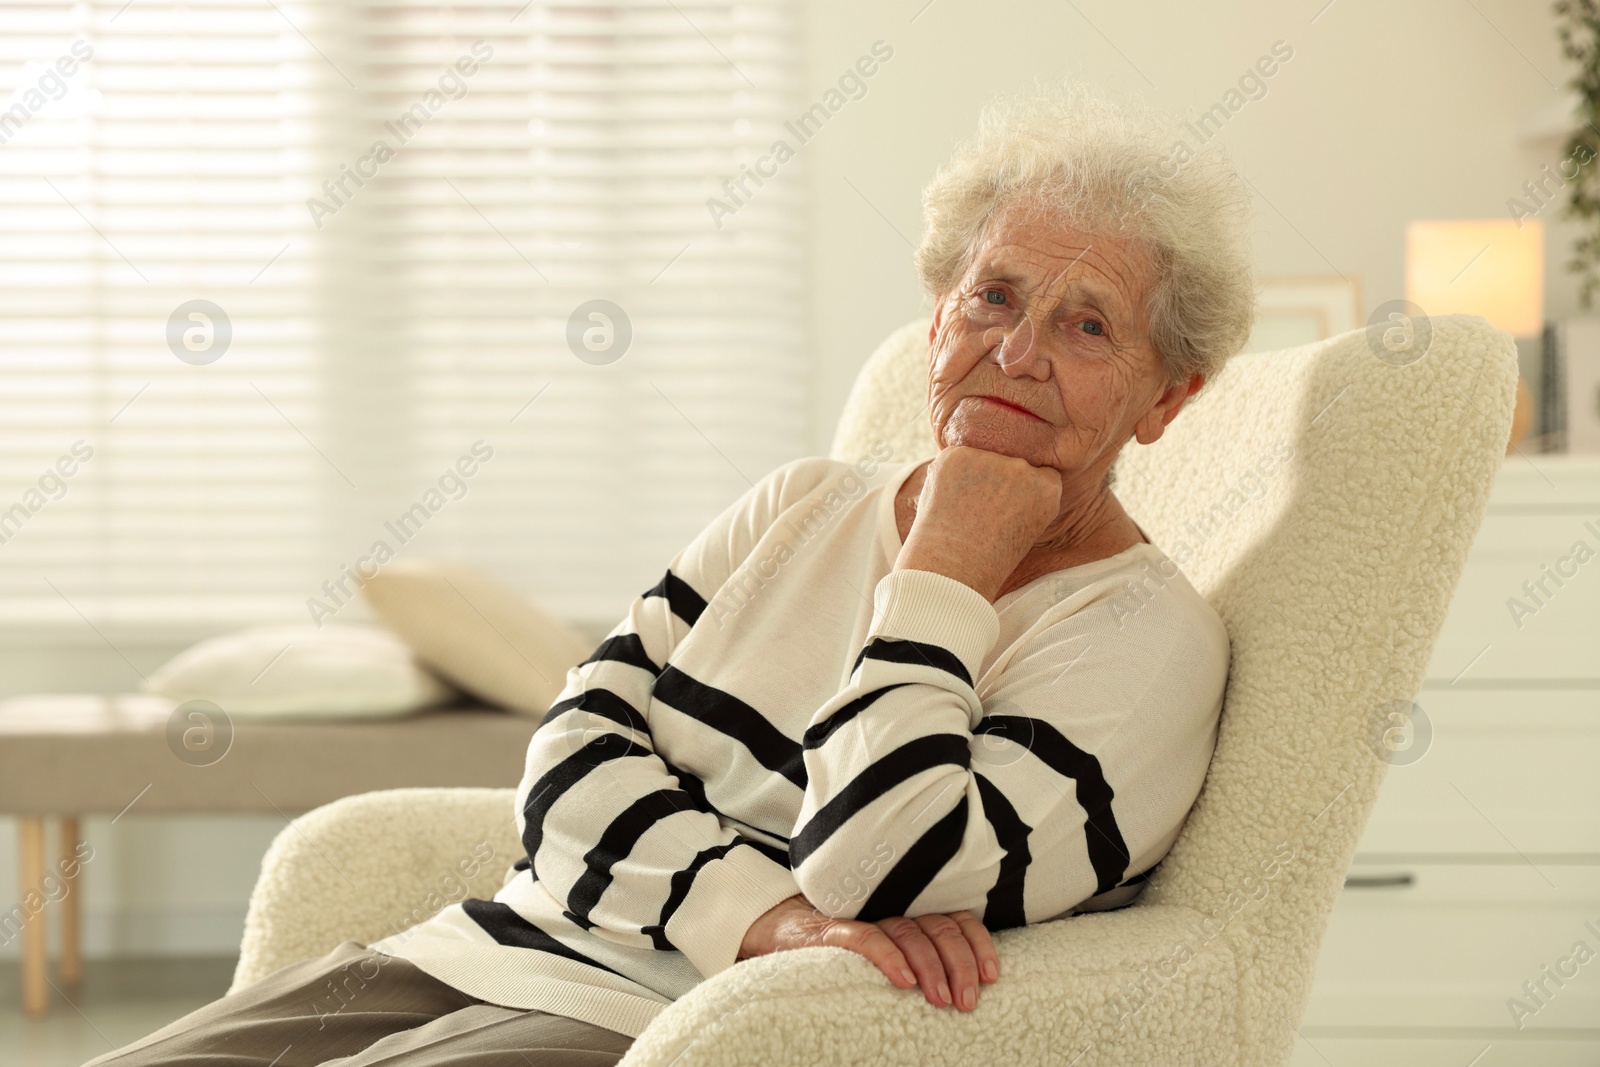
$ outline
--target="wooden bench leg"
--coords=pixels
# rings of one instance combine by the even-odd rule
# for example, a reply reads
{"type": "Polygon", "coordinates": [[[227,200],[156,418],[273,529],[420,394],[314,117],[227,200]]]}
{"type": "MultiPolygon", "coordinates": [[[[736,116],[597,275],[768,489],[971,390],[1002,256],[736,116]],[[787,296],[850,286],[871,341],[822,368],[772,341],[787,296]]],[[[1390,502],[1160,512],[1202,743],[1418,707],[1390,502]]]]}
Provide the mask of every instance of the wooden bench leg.
{"type": "Polygon", "coordinates": [[[22,929],[21,960],[22,996],[24,1013],[35,1017],[44,1015],[50,1006],[47,976],[47,944],[45,918],[43,914],[45,850],[43,818],[34,816],[24,816],[17,819],[19,858],[19,881],[21,908],[26,919],[22,929]]]}
{"type": "Polygon", "coordinates": [[[75,815],[61,818],[58,871],[64,883],[63,890],[64,894],[60,901],[60,977],[69,988],[79,986],[82,978],[82,964],[80,942],[81,916],[77,882],[80,871],[76,850],[80,833],[79,820],[75,815]]]}

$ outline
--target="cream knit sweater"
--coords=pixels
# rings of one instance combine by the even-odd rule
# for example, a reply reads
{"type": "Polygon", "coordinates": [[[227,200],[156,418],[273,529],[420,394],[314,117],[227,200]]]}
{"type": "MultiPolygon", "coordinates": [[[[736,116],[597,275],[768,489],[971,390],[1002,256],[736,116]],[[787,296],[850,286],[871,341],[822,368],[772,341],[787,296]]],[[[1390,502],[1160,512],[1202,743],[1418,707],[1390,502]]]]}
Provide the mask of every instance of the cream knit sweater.
{"type": "Polygon", "coordinates": [[[1129,903],[1177,835],[1210,764],[1230,653],[1222,621],[1160,550],[1145,542],[1105,559],[1048,575],[991,602],[964,584],[933,572],[892,570],[900,545],[893,507],[896,491],[916,466],[806,458],[784,465],[752,487],[696,537],[568,682],[531,742],[514,812],[525,851],[492,901],[468,899],[375,946],[488,1003],[567,1015],[636,1037],[671,1000],[734,962],[745,930],[767,909],[798,892],[827,914],[868,919],[972,909],[994,930],[1129,903]]]}

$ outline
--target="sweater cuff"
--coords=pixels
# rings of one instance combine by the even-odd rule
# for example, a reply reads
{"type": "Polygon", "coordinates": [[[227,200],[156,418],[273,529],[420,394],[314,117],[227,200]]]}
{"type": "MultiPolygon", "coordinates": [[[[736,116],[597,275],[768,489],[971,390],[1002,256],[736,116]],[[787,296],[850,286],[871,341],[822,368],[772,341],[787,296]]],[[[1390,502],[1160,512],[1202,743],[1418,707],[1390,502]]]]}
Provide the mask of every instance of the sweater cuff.
{"type": "Polygon", "coordinates": [[[874,615],[868,636],[914,641],[939,646],[958,658],[975,684],[982,663],[999,638],[999,617],[993,606],[982,594],[956,579],[929,570],[892,570],[877,583],[874,592],[874,615]]]}
{"type": "Polygon", "coordinates": [[[690,892],[665,926],[666,936],[702,975],[708,978],[734,964],[746,933],[755,921],[780,902],[801,892],[792,871],[751,847],[738,847],[702,868],[695,876],[690,892]]]}

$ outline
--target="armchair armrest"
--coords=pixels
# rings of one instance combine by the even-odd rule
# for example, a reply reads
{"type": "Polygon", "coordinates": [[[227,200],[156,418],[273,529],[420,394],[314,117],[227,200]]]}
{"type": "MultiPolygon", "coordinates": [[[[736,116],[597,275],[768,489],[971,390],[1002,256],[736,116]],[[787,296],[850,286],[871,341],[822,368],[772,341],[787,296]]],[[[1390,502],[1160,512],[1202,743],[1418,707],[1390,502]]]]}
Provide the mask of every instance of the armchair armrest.
{"type": "Polygon", "coordinates": [[[870,1049],[872,1062],[910,1067],[975,1064],[991,1067],[1026,1063],[1091,1064],[1236,1064],[1243,1062],[1235,1018],[1238,979],[1233,955],[1221,933],[1202,943],[1203,915],[1184,906],[1151,904],[1076,917],[999,933],[1001,978],[983,990],[972,1014],[930,1007],[916,990],[894,990],[865,959],[841,949],[820,948],[785,952],[743,962],[713,977],[670,1006],[635,1043],[620,1067],[718,1067],[758,1063],[766,1067],[845,1067],[863,1062],[863,1050],[870,1049]]]}
{"type": "Polygon", "coordinates": [[[371,942],[417,924],[450,903],[471,896],[490,898],[500,888],[512,863],[523,855],[512,816],[514,789],[411,788],[377,791],[344,798],[297,817],[277,835],[265,855],[249,905],[233,991],[293,962],[323,955],[344,940],[371,942]]]}

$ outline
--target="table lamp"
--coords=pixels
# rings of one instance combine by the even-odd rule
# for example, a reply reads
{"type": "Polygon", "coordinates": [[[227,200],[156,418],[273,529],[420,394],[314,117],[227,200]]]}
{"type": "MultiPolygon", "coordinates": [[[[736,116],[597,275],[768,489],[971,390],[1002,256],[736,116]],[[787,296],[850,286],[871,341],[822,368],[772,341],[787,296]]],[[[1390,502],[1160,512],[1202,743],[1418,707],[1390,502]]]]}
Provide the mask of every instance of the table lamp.
{"type": "Polygon", "coordinates": [[[1544,326],[1544,234],[1540,219],[1474,219],[1470,220],[1421,220],[1408,223],[1406,243],[1406,298],[1429,317],[1455,313],[1476,314],[1517,339],[1520,373],[1511,442],[1512,446],[1530,432],[1534,409],[1529,379],[1538,380],[1541,364],[1540,340],[1544,326]]]}

